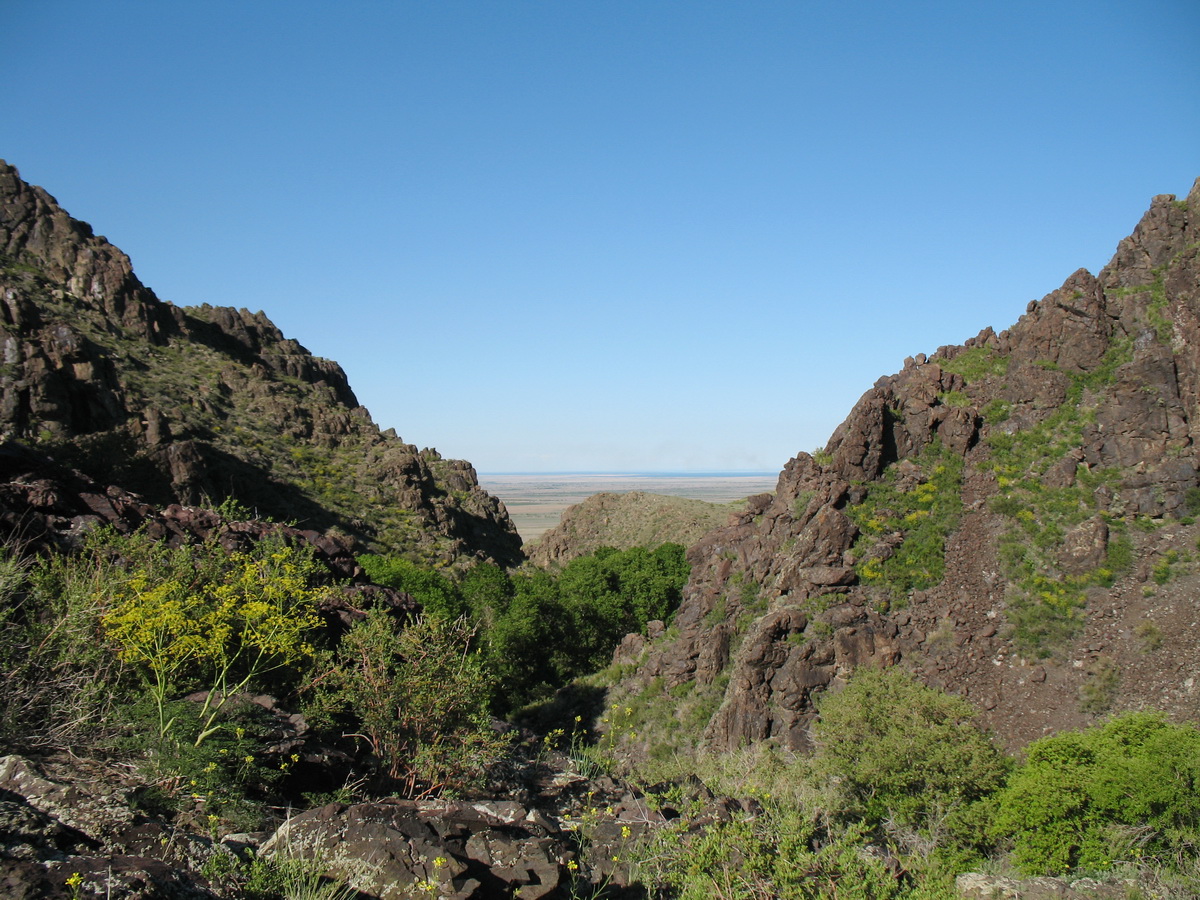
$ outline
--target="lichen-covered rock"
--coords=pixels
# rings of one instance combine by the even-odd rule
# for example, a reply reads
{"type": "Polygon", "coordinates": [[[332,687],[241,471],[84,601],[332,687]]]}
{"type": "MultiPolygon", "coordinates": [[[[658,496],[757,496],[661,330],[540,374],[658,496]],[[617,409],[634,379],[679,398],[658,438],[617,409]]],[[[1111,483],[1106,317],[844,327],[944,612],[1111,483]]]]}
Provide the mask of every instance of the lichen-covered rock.
{"type": "Polygon", "coordinates": [[[208,848],[208,839],[176,833],[160,824],[147,822],[128,805],[133,781],[115,776],[101,764],[72,760],[51,778],[33,761],[12,755],[0,758],[0,896],[25,900],[75,900],[94,897],[116,900],[216,900],[217,896],[197,872],[199,860],[178,852],[198,842],[208,848]]]}
{"type": "Polygon", "coordinates": [[[1125,882],[1107,883],[1085,878],[1072,880],[1046,877],[1017,879],[973,873],[965,873],[956,877],[956,889],[962,900],[1124,900],[1139,893],[1130,891],[1135,887],[1125,882]]]}

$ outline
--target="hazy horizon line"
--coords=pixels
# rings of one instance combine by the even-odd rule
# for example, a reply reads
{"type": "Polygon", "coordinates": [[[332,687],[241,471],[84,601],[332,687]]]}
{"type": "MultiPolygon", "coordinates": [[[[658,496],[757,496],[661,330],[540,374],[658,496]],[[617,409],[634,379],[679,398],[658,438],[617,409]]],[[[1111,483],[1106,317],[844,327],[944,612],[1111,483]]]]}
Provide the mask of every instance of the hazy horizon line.
{"type": "Polygon", "coordinates": [[[611,477],[752,477],[775,476],[779,474],[779,470],[695,470],[671,469],[669,470],[522,470],[477,472],[479,477],[492,476],[531,476],[535,475],[611,477]]]}

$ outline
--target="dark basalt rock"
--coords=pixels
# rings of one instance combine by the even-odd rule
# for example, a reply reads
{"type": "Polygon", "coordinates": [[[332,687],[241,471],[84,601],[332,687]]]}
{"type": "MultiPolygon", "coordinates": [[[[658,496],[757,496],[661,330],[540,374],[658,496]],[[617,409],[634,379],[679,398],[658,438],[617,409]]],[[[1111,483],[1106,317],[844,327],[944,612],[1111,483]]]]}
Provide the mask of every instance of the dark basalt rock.
{"type": "Polygon", "coordinates": [[[0,885],[6,897],[72,898],[67,878],[82,879],[79,894],[123,900],[188,900],[229,895],[199,873],[221,869],[204,863],[216,857],[255,854],[263,857],[320,861],[328,877],[350,884],[364,900],[435,896],[461,898],[525,898],[585,896],[645,897],[628,866],[628,846],[669,823],[692,833],[737,814],[761,812],[755,802],[715,796],[695,778],[679,785],[661,783],[643,794],[608,777],[589,779],[573,772],[565,758],[555,754],[540,763],[532,783],[511,783],[498,793],[524,799],[426,800],[387,799],[349,804],[334,803],[289,816],[269,834],[232,836],[221,842],[189,830],[183,820],[168,821],[132,807],[137,792],[120,768],[64,758],[44,767],[18,756],[0,757],[0,885]],[[687,817],[663,802],[664,795],[683,796],[687,817]]]}
{"type": "MultiPolygon", "coordinates": [[[[691,546],[692,577],[675,620],[679,636],[670,642],[623,644],[620,660],[641,663],[629,687],[641,691],[659,677],[667,690],[690,681],[704,687],[723,674],[728,684],[704,737],[715,749],[768,740],[796,749],[808,748],[819,692],[837,688],[856,666],[905,664],[931,683],[973,700],[1002,741],[1014,747],[1052,730],[1088,724],[1077,698],[1093,657],[1108,655],[1122,672],[1122,705],[1156,707],[1190,717],[1200,671],[1187,636],[1196,581],[1191,569],[1171,572],[1179,581],[1160,589],[1150,577],[1156,559],[1195,544],[1200,529],[1188,524],[1189,491],[1197,489],[1200,375],[1200,179],[1185,202],[1161,195],[1098,277],[1079,269],[1001,334],[988,327],[962,345],[915,356],[864,394],[817,458],[801,452],[783,468],[774,499],[691,546]],[[1008,588],[997,552],[1009,521],[989,505],[1001,489],[989,467],[988,435],[1026,433],[1068,402],[1075,383],[1090,411],[1069,444],[1056,443],[1041,480],[1047,490],[1077,486],[1090,474],[1100,512],[1063,534],[1056,552],[1059,578],[1104,567],[1112,541],[1106,517],[1141,517],[1150,530],[1132,529],[1133,569],[1112,587],[1089,586],[1086,621],[1078,638],[1043,666],[1016,651],[1006,619],[1008,588]],[[890,469],[901,488],[911,481],[912,460],[934,441],[964,459],[963,517],[945,547],[946,574],[940,584],[909,596],[902,611],[858,580],[854,548],[858,530],[843,510],[867,497],[872,483],[890,469]],[[963,378],[955,361],[966,351],[1004,359],[1006,371],[963,378]],[[1151,657],[1133,636],[1150,616],[1168,637],[1151,657]],[[738,584],[760,585],[755,607],[747,609],[738,584]]],[[[898,550],[902,534],[880,536],[865,558],[886,559],[898,550]]]]}
{"type": "Polygon", "coordinates": [[[412,552],[456,566],[485,559],[509,566],[522,560],[519,537],[500,502],[482,490],[472,466],[402,442],[391,430],[381,432],[358,402],[340,365],[314,356],[284,334],[262,313],[207,305],[183,309],[164,302],[138,280],[127,257],[84,223],[71,218],[43,189],[23,183],[14,167],[0,161],[0,436],[39,446],[101,484],[116,484],[158,506],[205,506],[231,496],[262,515],[323,532],[335,527],[382,550],[412,552]]]}

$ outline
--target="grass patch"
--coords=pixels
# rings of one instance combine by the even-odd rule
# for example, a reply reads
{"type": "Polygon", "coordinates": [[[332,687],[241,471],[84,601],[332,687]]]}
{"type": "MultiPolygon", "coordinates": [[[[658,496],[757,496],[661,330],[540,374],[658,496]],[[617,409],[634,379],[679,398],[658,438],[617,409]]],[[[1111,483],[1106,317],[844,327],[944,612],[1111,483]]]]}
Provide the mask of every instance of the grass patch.
{"type": "Polygon", "coordinates": [[[913,460],[918,473],[915,477],[901,477],[896,466],[891,466],[881,479],[869,487],[867,496],[862,503],[848,507],[846,512],[861,531],[855,544],[856,571],[861,581],[884,588],[893,602],[902,602],[911,591],[929,588],[941,581],[945,571],[945,539],[957,528],[962,511],[961,488],[963,459],[934,442],[913,460]]]}
{"type": "Polygon", "coordinates": [[[1007,355],[998,354],[991,347],[977,347],[963,351],[952,359],[940,363],[941,367],[944,371],[960,375],[968,384],[992,376],[1001,376],[1007,373],[1010,361],[1007,355]]]}
{"type": "Polygon", "coordinates": [[[1094,408],[1086,403],[1087,394],[1113,382],[1117,367],[1132,358],[1132,342],[1123,339],[1114,343],[1098,367],[1088,373],[1067,373],[1071,381],[1064,404],[1035,426],[1013,433],[991,433],[985,440],[992,454],[984,466],[994,471],[1000,493],[990,502],[990,509],[1011,519],[1010,527],[1000,544],[1000,559],[1009,583],[1008,618],[1015,628],[1014,638],[1019,647],[1038,656],[1048,656],[1077,634],[1082,623],[1087,589],[1094,585],[1108,586],[1132,564],[1132,548],[1121,521],[1109,518],[1110,538],[1106,563],[1087,573],[1067,575],[1057,561],[1068,531],[1101,512],[1096,496],[1100,486],[1116,487],[1120,482],[1119,471],[1079,468],[1074,485],[1053,487],[1044,483],[1045,474],[1082,443],[1083,429],[1094,419],[1094,408]]]}
{"type": "Polygon", "coordinates": [[[992,400],[987,403],[980,409],[980,413],[987,424],[999,424],[1004,422],[1010,417],[1011,411],[1011,403],[997,398],[992,400]]]}
{"type": "Polygon", "coordinates": [[[942,392],[938,396],[939,401],[945,405],[954,408],[967,408],[973,405],[973,400],[965,393],[957,391],[942,392]]]}

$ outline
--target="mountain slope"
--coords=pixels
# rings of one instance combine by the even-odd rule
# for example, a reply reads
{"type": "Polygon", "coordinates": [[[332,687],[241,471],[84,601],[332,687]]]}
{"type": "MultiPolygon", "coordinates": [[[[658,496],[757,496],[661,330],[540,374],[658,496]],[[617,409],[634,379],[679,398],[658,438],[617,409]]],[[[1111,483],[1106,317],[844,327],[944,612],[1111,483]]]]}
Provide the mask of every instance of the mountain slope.
{"type": "Polygon", "coordinates": [[[566,509],[559,524],[546,532],[527,550],[530,560],[539,565],[563,564],[579,556],[586,555],[606,546],[622,550],[638,546],[652,548],[667,542],[691,545],[711,529],[726,525],[731,515],[744,507],[745,501],[720,503],[639,491],[598,493],[566,509]]]}
{"type": "Polygon", "coordinates": [[[880,379],[859,401],[820,454],[799,453],[782,471],[776,496],[733,526],[712,532],[689,551],[694,573],[675,621],[679,637],[648,648],[626,693],[697,698],[715,707],[704,738],[712,747],[729,748],[767,739],[796,749],[809,746],[816,696],[841,684],[854,667],[901,665],[975,703],[1003,741],[1015,746],[1059,728],[1081,726],[1113,709],[1155,707],[1191,719],[1198,715],[1200,664],[1193,651],[1200,577],[1196,440],[1200,415],[1200,180],[1186,201],[1161,195],[1097,278],[1080,269],[1000,335],[987,329],[962,345],[909,359],[901,373],[880,379]]]}
{"type": "Polygon", "coordinates": [[[382,433],[356,398],[338,364],[312,356],[298,342],[285,338],[263,313],[208,306],[183,308],[161,301],[135,277],[129,259],[85,224],[70,217],[43,189],[24,184],[15,168],[0,162],[0,330],[5,354],[0,372],[0,430],[4,437],[34,444],[100,482],[138,491],[153,503],[216,503],[229,496],[264,515],[294,521],[306,528],[339,528],[377,548],[440,564],[487,558],[506,565],[521,560],[520,540],[502,505],[480,488],[472,466],[402,442],[391,430],[382,433]]]}

